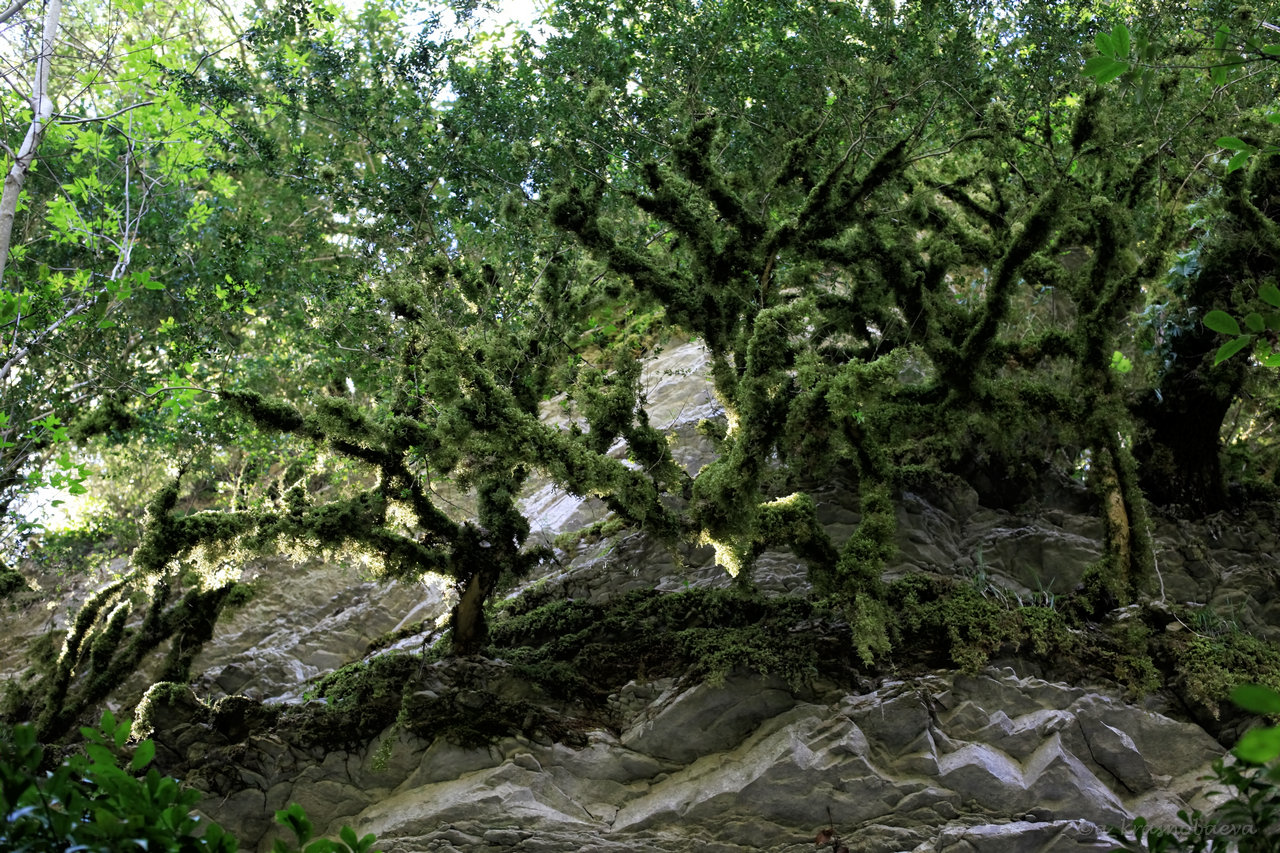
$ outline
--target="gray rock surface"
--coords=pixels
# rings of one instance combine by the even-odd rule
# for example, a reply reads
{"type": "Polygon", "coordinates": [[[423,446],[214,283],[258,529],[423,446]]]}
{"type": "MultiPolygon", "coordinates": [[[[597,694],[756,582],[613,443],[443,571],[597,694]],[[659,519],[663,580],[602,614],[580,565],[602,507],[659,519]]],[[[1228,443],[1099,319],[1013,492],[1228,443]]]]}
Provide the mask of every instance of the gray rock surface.
{"type": "MultiPolygon", "coordinates": [[[[723,849],[785,851],[803,849],[829,820],[864,851],[959,850],[1075,851],[1112,849],[1105,830],[1139,815],[1166,821],[1202,794],[1202,770],[1223,750],[1201,729],[1127,704],[1116,696],[991,668],[977,677],[940,674],[883,682],[868,693],[795,696],[782,686],[742,673],[719,685],[637,684],[616,699],[623,734],[594,729],[580,747],[511,737],[483,750],[420,742],[389,729],[382,737],[394,739],[385,767],[374,761],[382,740],[356,752],[319,755],[251,735],[241,746],[236,789],[205,802],[205,811],[261,851],[273,836],[263,816],[296,800],[332,834],[345,822],[362,832],[375,832],[385,851],[505,849],[554,851],[723,849]]],[[[183,725],[168,721],[170,733],[156,732],[165,749],[183,748],[171,738],[183,725]]]]}

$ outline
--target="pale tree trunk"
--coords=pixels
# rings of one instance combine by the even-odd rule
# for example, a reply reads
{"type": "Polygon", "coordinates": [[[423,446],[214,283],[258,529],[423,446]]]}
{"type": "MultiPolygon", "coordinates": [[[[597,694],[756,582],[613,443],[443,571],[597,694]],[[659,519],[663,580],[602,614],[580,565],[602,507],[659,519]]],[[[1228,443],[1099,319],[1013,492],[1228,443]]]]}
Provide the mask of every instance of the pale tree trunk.
{"type": "MultiPolygon", "coordinates": [[[[2,283],[5,266],[10,249],[13,225],[19,196],[27,175],[36,157],[37,150],[53,115],[53,103],[48,93],[50,69],[63,0],[48,0],[45,13],[41,46],[33,86],[31,101],[33,112],[33,119],[20,148],[16,152],[14,161],[4,180],[3,193],[0,197],[0,283],[2,283]]],[[[16,8],[4,13],[9,16],[16,8]]]]}

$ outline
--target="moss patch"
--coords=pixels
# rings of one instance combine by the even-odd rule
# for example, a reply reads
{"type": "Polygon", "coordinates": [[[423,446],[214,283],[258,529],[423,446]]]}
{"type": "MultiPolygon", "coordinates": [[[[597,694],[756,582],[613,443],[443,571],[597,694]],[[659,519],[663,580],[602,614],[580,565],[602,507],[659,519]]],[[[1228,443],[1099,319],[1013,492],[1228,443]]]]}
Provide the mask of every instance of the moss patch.
{"type": "Polygon", "coordinates": [[[21,573],[0,563],[0,599],[5,599],[14,593],[19,592],[27,588],[26,580],[21,573]]]}
{"type": "Polygon", "coordinates": [[[1216,636],[1184,632],[1166,635],[1162,644],[1172,671],[1172,684],[1197,716],[1207,713],[1216,719],[1219,715],[1228,693],[1240,683],[1256,683],[1280,690],[1280,648],[1255,636],[1240,632],[1216,636]]]}
{"type": "Polygon", "coordinates": [[[599,701],[628,681],[678,673],[715,683],[739,667],[779,676],[798,686],[822,669],[853,669],[853,652],[847,633],[831,623],[830,616],[806,600],[791,597],[765,598],[735,590],[698,589],[668,594],[638,590],[601,606],[573,600],[552,602],[523,613],[511,612],[495,622],[491,638],[494,654],[515,665],[521,673],[557,697],[599,701]]]}

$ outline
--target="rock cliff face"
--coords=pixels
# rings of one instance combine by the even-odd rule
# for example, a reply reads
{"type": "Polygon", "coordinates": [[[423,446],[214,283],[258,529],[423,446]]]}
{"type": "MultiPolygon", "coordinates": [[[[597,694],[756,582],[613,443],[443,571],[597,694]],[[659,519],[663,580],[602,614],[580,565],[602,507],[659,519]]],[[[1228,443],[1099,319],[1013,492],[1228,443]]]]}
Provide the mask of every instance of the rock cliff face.
{"type": "MultiPolygon", "coordinates": [[[[574,745],[517,736],[478,750],[418,741],[390,729],[367,747],[351,752],[303,751],[266,734],[208,750],[223,738],[175,713],[155,733],[173,763],[200,768],[197,776],[228,794],[206,801],[207,812],[263,851],[268,848],[270,811],[296,800],[335,831],[343,822],[376,834],[387,853],[497,849],[549,851],[805,850],[819,828],[829,825],[863,851],[1010,850],[1113,850],[1104,827],[1125,824],[1135,813],[1174,826],[1176,812],[1201,792],[1200,776],[1223,749],[1201,729],[1125,703],[1115,695],[1019,675],[1007,667],[972,676],[932,675],[883,682],[858,693],[820,685],[800,696],[781,682],[743,672],[717,686],[663,681],[631,684],[612,698],[618,728],[585,731],[574,745]]],[[[453,663],[470,669],[469,684],[493,687],[502,680],[502,664],[453,663]]]]}
{"type": "MultiPolygon", "coordinates": [[[[1136,699],[1067,671],[1011,660],[972,676],[940,671],[839,683],[818,678],[800,686],[741,670],[715,685],[677,678],[637,679],[609,697],[605,711],[580,716],[572,703],[543,698],[501,661],[466,659],[419,665],[412,685],[424,702],[448,695],[461,714],[481,714],[492,700],[541,703],[559,723],[554,731],[521,725],[527,734],[474,749],[415,737],[400,723],[352,749],[308,747],[265,724],[260,702],[306,706],[308,681],[366,656],[379,636],[385,648],[416,651],[433,637],[452,600],[443,586],[384,583],[338,565],[297,566],[269,560],[251,569],[258,595],[224,622],[195,663],[193,689],[173,697],[153,717],[161,765],[210,791],[203,810],[239,836],[248,849],[270,849],[272,812],[296,800],[331,834],[345,823],[376,835],[387,853],[429,850],[626,851],[809,850],[817,830],[831,825],[852,849],[868,851],[1053,851],[1114,849],[1104,830],[1139,816],[1174,826],[1178,809],[1202,803],[1204,773],[1225,750],[1168,695],[1136,699]]],[[[1086,495],[1068,482],[1023,514],[984,508],[972,491],[899,496],[899,552],[888,577],[921,571],[961,576],[1010,601],[1065,593],[1101,553],[1102,525],[1086,495]]],[[[1158,521],[1155,535],[1164,595],[1171,601],[1194,601],[1263,636],[1276,637],[1277,528],[1267,518],[1237,518],[1193,527],[1158,521]]],[[[540,598],[603,602],[632,590],[675,591],[730,583],[707,549],[672,550],[633,532],[570,546],[556,569],[536,581],[540,598]]],[[[702,374],[702,353],[695,344],[672,347],[645,372],[651,421],[677,435],[680,461],[694,471],[712,457],[693,426],[720,413],[702,374]]],[[[525,504],[548,539],[605,517],[600,506],[535,483],[525,504]]],[[[754,573],[758,587],[771,594],[808,592],[805,568],[787,551],[765,553],[754,573]]],[[[828,483],[814,495],[831,536],[841,542],[858,524],[857,500],[845,483],[828,483]]],[[[10,614],[4,630],[35,632],[29,617],[10,614]]]]}

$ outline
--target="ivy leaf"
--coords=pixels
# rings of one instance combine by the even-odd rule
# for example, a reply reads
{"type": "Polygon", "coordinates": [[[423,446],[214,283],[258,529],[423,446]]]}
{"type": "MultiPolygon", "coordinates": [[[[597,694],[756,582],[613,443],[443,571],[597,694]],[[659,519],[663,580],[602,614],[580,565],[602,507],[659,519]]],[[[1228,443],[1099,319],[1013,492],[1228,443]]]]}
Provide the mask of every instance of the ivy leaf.
{"type": "Polygon", "coordinates": [[[1204,325],[1211,330],[1224,334],[1235,335],[1241,335],[1241,330],[1236,320],[1224,311],[1214,309],[1206,314],[1203,321],[1204,325]]]}

